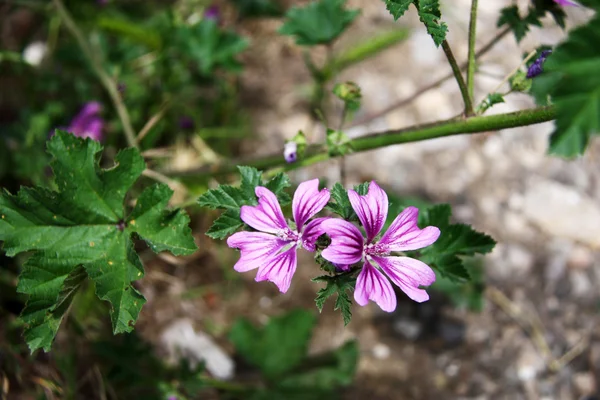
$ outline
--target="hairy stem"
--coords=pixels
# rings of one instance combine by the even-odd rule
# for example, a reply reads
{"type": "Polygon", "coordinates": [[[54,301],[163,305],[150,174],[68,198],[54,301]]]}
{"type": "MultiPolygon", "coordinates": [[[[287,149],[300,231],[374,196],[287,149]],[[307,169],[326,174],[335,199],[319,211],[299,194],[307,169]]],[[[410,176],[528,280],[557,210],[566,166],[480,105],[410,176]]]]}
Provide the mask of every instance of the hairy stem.
{"type": "Polygon", "coordinates": [[[476,34],[477,16],[478,0],[472,0],[470,16],[469,31],[468,65],[467,70],[467,84],[468,92],[470,99],[474,99],[474,80],[476,65],[475,49],[476,41],[476,34]]]}
{"type": "Polygon", "coordinates": [[[442,43],[442,48],[445,54],[452,69],[455,78],[457,82],[465,105],[465,115],[469,116],[473,114],[473,108],[472,101],[462,74],[461,69],[457,62],[447,41],[445,39],[442,43]]]}
{"type": "Polygon", "coordinates": [[[56,9],[61,18],[64,22],[66,27],[75,38],[84,55],[88,60],[94,72],[108,93],[121,121],[128,145],[131,147],[137,147],[137,143],[134,130],[132,126],[129,114],[122,100],[115,84],[108,74],[104,71],[95,51],[91,47],[85,38],[83,34],[65,7],[61,0],[53,0],[56,9]]]}
{"type": "MultiPolygon", "coordinates": [[[[355,120],[351,125],[352,126],[362,125],[381,117],[389,113],[410,103],[422,95],[433,89],[435,89],[448,79],[453,78],[453,73],[450,73],[423,87],[418,89],[410,95],[402,99],[379,111],[355,120]]],[[[489,42],[476,52],[475,56],[476,60],[488,52],[501,40],[509,33],[511,32],[510,28],[506,28],[501,31],[489,42]]],[[[461,71],[467,67],[467,63],[463,63],[461,66],[461,71]]]]}
{"type": "MultiPolygon", "coordinates": [[[[556,109],[553,105],[521,111],[497,115],[452,119],[400,129],[370,134],[354,139],[350,141],[355,153],[371,150],[397,144],[414,142],[456,135],[481,133],[536,124],[553,120],[556,116],[556,109]]],[[[304,158],[293,164],[287,164],[280,153],[253,159],[245,159],[226,161],[213,165],[192,170],[164,171],[168,175],[193,177],[196,179],[235,173],[237,165],[246,165],[262,170],[274,168],[281,170],[289,170],[311,165],[332,158],[324,145],[312,145],[307,148],[304,158]]]]}

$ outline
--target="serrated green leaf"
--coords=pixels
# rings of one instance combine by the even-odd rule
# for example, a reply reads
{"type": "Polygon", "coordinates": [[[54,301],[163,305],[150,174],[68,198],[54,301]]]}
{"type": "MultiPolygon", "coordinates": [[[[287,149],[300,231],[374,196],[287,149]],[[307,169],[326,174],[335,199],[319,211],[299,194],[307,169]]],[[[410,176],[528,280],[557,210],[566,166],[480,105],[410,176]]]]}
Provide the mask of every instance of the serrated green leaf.
{"type": "Polygon", "coordinates": [[[442,233],[434,244],[424,249],[421,253],[420,260],[435,267],[442,275],[454,280],[469,280],[468,271],[464,268],[461,257],[477,254],[485,254],[492,250],[496,242],[489,236],[476,231],[466,224],[450,224],[451,208],[449,204],[440,204],[420,212],[419,226],[423,227],[428,225],[437,226],[442,233]]]}
{"type": "Polygon", "coordinates": [[[445,40],[448,29],[446,24],[440,21],[441,15],[439,0],[418,0],[418,12],[421,22],[423,22],[426,27],[427,31],[432,38],[436,46],[440,46],[443,41],[445,40]]]}
{"type": "Polygon", "coordinates": [[[565,157],[573,157],[583,154],[592,135],[600,135],[600,77],[597,72],[600,68],[600,55],[597,48],[597,44],[600,39],[600,16],[597,15],[584,26],[571,31],[566,41],[559,45],[548,58],[544,64],[544,72],[534,79],[531,91],[535,96],[538,103],[546,103],[549,96],[557,109],[557,117],[555,121],[555,129],[551,136],[549,149],[550,153],[565,157]]]}
{"type": "Polygon", "coordinates": [[[367,195],[369,188],[370,182],[365,182],[355,186],[354,189],[358,194],[362,196],[367,195]]]}
{"type": "Polygon", "coordinates": [[[294,36],[298,45],[306,45],[310,46],[330,43],[338,37],[353,21],[360,12],[360,10],[349,10],[344,8],[345,0],[319,0],[311,3],[303,7],[292,7],[286,14],[286,20],[283,26],[279,29],[279,33],[290,36],[294,36]]]}
{"type": "Polygon", "coordinates": [[[527,15],[523,18],[520,14],[517,5],[506,7],[501,10],[501,14],[497,23],[497,27],[501,27],[507,25],[512,31],[517,41],[520,42],[526,35],[529,31],[532,25],[541,27],[542,25],[536,10],[530,9],[527,15]]]}
{"type": "Polygon", "coordinates": [[[255,192],[255,187],[263,185],[262,178],[262,172],[258,171],[256,168],[244,166],[237,166],[241,176],[241,184],[240,188],[248,202],[247,204],[251,204],[253,205],[257,204],[255,192]]]}
{"type": "Polygon", "coordinates": [[[226,31],[222,30],[214,19],[204,19],[194,25],[182,24],[178,25],[174,33],[175,40],[177,45],[176,48],[179,49],[196,63],[201,74],[207,76],[211,76],[218,69],[222,68],[230,72],[239,72],[241,69],[241,64],[237,61],[236,56],[247,48],[249,43],[234,32],[226,31]]]}
{"type": "Polygon", "coordinates": [[[291,186],[289,178],[286,173],[278,173],[264,186],[270,190],[277,195],[279,202],[281,206],[285,206],[291,202],[291,198],[284,190],[291,186]]]}
{"type": "Polygon", "coordinates": [[[257,328],[245,319],[239,319],[233,326],[230,332],[229,337],[239,354],[250,363],[260,368],[267,379],[274,381],[298,365],[306,356],[309,342],[315,322],[314,314],[304,310],[296,310],[281,316],[272,317],[264,328],[257,328]]]}
{"type": "Polygon", "coordinates": [[[196,248],[187,225],[188,219],[182,212],[170,213],[162,211],[171,195],[170,190],[160,185],[145,191],[137,208],[138,228],[134,222],[135,218],[125,217],[124,201],[129,190],[145,168],[144,160],[136,149],[126,149],[116,156],[116,166],[108,170],[100,169],[98,162],[102,147],[98,142],[80,139],[59,130],[48,143],[48,151],[53,158],[52,166],[58,191],[24,187],[14,196],[7,192],[0,194],[0,240],[4,241],[4,249],[9,257],[27,251],[33,252],[26,262],[18,286],[18,291],[30,296],[21,318],[28,324],[24,334],[32,351],[40,347],[47,350],[64,314],[62,305],[67,304],[72,295],[64,295],[64,291],[74,287],[72,273],[82,266],[90,279],[95,282],[98,297],[111,303],[111,315],[114,333],[130,331],[145,300],[133,287],[132,282],[143,276],[143,267],[133,248],[132,234],[142,236],[154,250],[169,250],[177,254],[191,254],[196,248]]]}
{"type": "Polygon", "coordinates": [[[209,229],[205,234],[213,239],[217,239],[221,240],[234,233],[245,224],[240,220],[240,211],[231,209],[222,213],[213,223],[209,229]]]}
{"type": "Polygon", "coordinates": [[[355,216],[354,210],[352,208],[346,189],[339,183],[335,183],[331,190],[331,198],[333,201],[328,202],[327,208],[331,211],[337,214],[346,220],[350,220],[353,215],[355,216]]]}
{"type": "Polygon", "coordinates": [[[329,276],[331,275],[324,275],[312,279],[313,282],[326,282],[326,287],[319,290],[315,299],[316,306],[321,313],[323,306],[327,299],[337,293],[337,296],[334,307],[334,311],[340,310],[345,324],[346,325],[350,323],[352,317],[351,308],[352,303],[347,293],[348,290],[352,291],[354,288],[355,280],[352,273],[344,273],[344,274],[329,276]]]}
{"type": "Polygon", "coordinates": [[[385,0],[386,8],[391,14],[396,21],[405,14],[411,4],[413,4],[414,0],[385,0]]]}
{"type": "MultiPolygon", "coordinates": [[[[201,195],[198,200],[199,205],[213,209],[231,209],[238,210],[243,205],[250,203],[250,200],[241,189],[227,185],[219,185],[216,189],[212,189],[201,195]]],[[[251,196],[255,197],[254,192],[251,196]]]]}

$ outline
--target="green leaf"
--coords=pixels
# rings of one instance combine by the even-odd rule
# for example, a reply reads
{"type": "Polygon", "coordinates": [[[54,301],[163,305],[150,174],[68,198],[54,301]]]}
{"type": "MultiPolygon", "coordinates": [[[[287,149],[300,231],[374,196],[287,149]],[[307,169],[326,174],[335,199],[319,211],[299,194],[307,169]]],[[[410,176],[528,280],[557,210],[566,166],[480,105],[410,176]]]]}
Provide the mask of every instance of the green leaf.
{"type": "Polygon", "coordinates": [[[227,185],[219,185],[216,189],[212,189],[200,196],[198,203],[202,206],[214,209],[222,209],[226,211],[216,220],[206,233],[210,237],[214,239],[223,239],[230,235],[245,225],[240,218],[240,210],[243,205],[258,205],[255,193],[256,186],[262,186],[267,188],[273,192],[277,197],[283,207],[291,202],[291,198],[285,191],[291,184],[287,175],[283,173],[279,173],[265,183],[262,179],[262,173],[255,168],[244,166],[237,166],[241,176],[241,183],[239,188],[227,185]]]}
{"type": "Polygon", "coordinates": [[[282,173],[278,173],[264,186],[270,190],[277,195],[280,205],[284,206],[291,203],[291,198],[284,190],[291,186],[289,178],[286,174],[282,173]]]}
{"type": "Polygon", "coordinates": [[[432,38],[438,48],[445,39],[448,29],[446,23],[440,21],[441,15],[439,0],[418,0],[418,13],[421,21],[425,24],[427,31],[432,38]]]}
{"type": "Polygon", "coordinates": [[[283,11],[281,7],[277,2],[270,0],[232,0],[232,1],[238,10],[240,16],[248,18],[267,17],[279,17],[283,15],[283,11]]]}
{"type": "Polygon", "coordinates": [[[339,348],[331,352],[323,354],[316,355],[306,360],[301,367],[290,376],[283,379],[278,383],[278,387],[290,389],[296,388],[303,389],[318,389],[332,392],[327,398],[331,398],[336,395],[334,391],[340,387],[349,386],[353,382],[359,357],[359,349],[356,341],[349,341],[339,348]]]}
{"type": "Polygon", "coordinates": [[[337,293],[337,296],[334,308],[335,311],[340,310],[345,324],[347,326],[350,322],[352,317],[351,308],[352,302],[346,291],[353,291],[355,283],[354,273],[350,272],[336,275],[324,275],[312,279],[313,282],[325,282],[327,286],[318,290],[315,300],[316,305],[320,313],[327,299],[337,293]]]}
{"type": "Polygon", "coordinates": [[[405,14],[411,4],[413,4],[414,0],[385,0],[386,8],[391,14],[396,21],[405,14]]]}
{"type": "Polygon", "coordinates": [[[209,229],[205,234],[213,239],[217,239],[221,240],[234,233],[244,225],[240,218],[240,211],[238,210],[230,209],[221,214],[213,223],[209,229]]]}
{"type": "Polygon", "coordinates": [[[497,27],[501,27],[507,25],[512,31],[517,41],[520,42],[526,35],[529,31],[532,25],[541,27],[540,15],[534,10],[530,9],[529,13],[524,18],[520,16],[518,6],[514,5],[512,6],[506,7],[501,10],[501,14],[497,23],[497,27]]]}
{"type": "Polygon", "coordinates": [[[179,25],[174,33],[175,41],[175,47],[181,51],[198,65],[199,72],[203,75],[208,76],[213,75],[215,71],[222,68],[230,72],[239,72],[242,66],[236,59],[237,55],[246,49],[249,44],[247,40],[242,38],[235,33],[221,30],[216,21],[212,19],[204,19],[196,24],[191,26],[186,24],[179,25]]]}
{"type": "Polygon", "coordinates": [[[354,189],[358,194],[363,196],[366,195],[367,195],[369,188],[370,182],[365,182],[355,186],[354,189]]]}
{"type": "Polygon", "coordinates": [[[492,94],[488,94],[486,98],[478,108],[477,113],[479,114],[483,113],[493,106],[497,104],[504,103],[505,101],[503,95],[502,95],[498,93],[490,93],[492,94]]]}
{"type": "Polygon", "coordinates": [[[337,214],[346,220],[351,220],[353,216],[356,217],[356,215],[351,205],[346,189],[339,183],[335,183],[331,190],[331,201],[327,204],[327,209],[337,214]]]}
{"type": "Polygon", "coordinates": [[[290,36],[294,36],[296,40],[296,44],[301,45],[313,46],[319,44],[327,44],[333,42],[353,21],[360,12],[360,10],[348,10],[344,8],[345,0],[319,0],[311,3],[303,7],[292,7],[286,14],[286,20],[283,26],[279,29],[279,33],[290,36]]]}
{"type": "Polygon", "coordinates": [[[437,226],[441,231],[441,235],[435,243],[421,251],[417,258],[434,267],[444,276],[456,281],[469,280],[469,275],[463,264],[462,257],[488,253],[494,248],[496,242],[489,236],[476,231],[466,224],[450,224],[451,208],[449,204],[440,204],[420,212],[419,226],[437,226]]]}
{"type": "Polygon", "coordinates": [[[295,367],[306,357],[309,342],[315,322],[314,314],[304,310],[296,310],[277,317],[272,317],[264,328],[257,328],[245,319],[241,318],[233,326],[230,332],[229,337],[238,352],[246,361],[259,368],[268,380],[275,381],[295,367]]]}
{"type": "Polygon", "coordinates": [[[533,80],[532,92],[535,96],[538,103],[546,103],[549,96],[557,108],[557,117],[555,121],[555,128],[550,139],[549,153],[565,157],[573,157],[583,154],[592,135],[600,135],[600,77],[598,73],[600,69],[600,55],[597,48],[597,44],[600,39],[600,18],[598,14],[584,26],[571,31],[566,41],[559,45],[543,64],[544,72],[533,80]]]}
{"type": "Polygon", "coordinates": [[[343,83],[339,83],[334,86],[333,92],[338,98],[344,102],[347,111],[351,111],[352,112],[357,110],[360,108],[362,95],[361,94],[361,90],[359,86],[353,82],[345,82],[343,83]]]}
{"type": "Polygon", "coordinates": [[[0,195],[0,240],[4,241],[4,249],[9,257],[29,250],[31,255],[24,265],[18,287],[19,292],[29,295],[28,303],[22,314],[22,319],[27,322],[25,336],[32,351],[41,347],[48,350],[72,296],[79,286],[81,274],[77,271],[81,266],[88,277],[95,282],[97,296],[111,303],[111,315],[114,333],[130,332],[145,300],[131,284],[143,275],[143,267],[134,249],[132,235],[140,236],[156,251],[168,250],[176,254],[190,254],[196,249],[188,224],[189,220],[183,211],[168,212],[164,209],[172,193],[165,185],[157,185],[143,192],[132,214],[127,217],[124,202],[129,190],[146,166],[137,149],[124,149],[115,158],[116,166],[110,169],[101,169],[98,163],[102,147],[98,142],[81,139],[62,131],[57,131],[48,144],[48,151],[53,158],[51,163],[58,191],[24,187],[15,195],[5,192],[0,195]]]}

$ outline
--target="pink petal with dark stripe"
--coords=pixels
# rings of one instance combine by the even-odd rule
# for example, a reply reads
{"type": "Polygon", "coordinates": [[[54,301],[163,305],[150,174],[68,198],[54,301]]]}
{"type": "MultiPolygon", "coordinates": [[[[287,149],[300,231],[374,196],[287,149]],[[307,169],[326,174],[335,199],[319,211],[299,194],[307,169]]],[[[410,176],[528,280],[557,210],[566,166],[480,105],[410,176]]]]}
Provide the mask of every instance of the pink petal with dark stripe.
{"type": "Polygon", "coordinates": [[[421,286],[428,286],[434,283],[436,278],[434,271],[426,264],[418,260],[408,257],[372,257],[374,261],[378,264],[388,277],[405,293],[413,300],[417,302],[423,302],[428,300],[429,296],[425,290],[418,287],[421,286]]]}
{"type": "Polygon", "coordinates": [[[369,300],[374,301],[383,311],[390,312],[394,311],[397,303],[396,296],[390,283],[383,274],[367,261],[366,261],[357,279],[354,295],[355,300],[359,305],[363,306],[367,305],[369,300]]]}
{"type": "Polygon", "coordinates": [[[364,239],[359,229],[351,223],[344,220],[329,218],[321,223],[321,227],[328,235],[331,239],[331,244],[322,252],[322,256],[329,261],[335,264],[344,265],[350,265],[360,261],[363,253],[364,239]]]}
{"type": "Polygon", "coordinates": [[[284,230],[289,229],[276,196],[268,188],[258,186],[255,190],[258,200],[258,206],[241,206],[241,218],[246,224],[259,231],[276,234],[284,230]]]}
{"type": "Polygon", "coordinates": [[[273,282],[279,289],[283,293],[287,292],[291,284],[291,280],[296,270],[297,264],[296,248],[292,246],[292,248],[284,252],[276,254],[275,256],[269,259],[261,266],[260,266],[255,279],[257,282],[267,280],[273,282]]]}
{"type": "Polygon", "coordinates": [[[359,195],[355,190],[348,190],[348,195],[352,206],[363,226],[367,235],[367,242],[370,243],[373,239],[381,230],[386,220],[388,211],[388,198],[386,193],[379,187],[375,181],[371,181],[368,192],[365,196],[359,195]]]}
{"type": "Polygon", "coordinates": [[[292,205],[293,216],[299,232],[306,222],[312,217],[322,210],[328,202],[330,198],[330,192],[326,189],[318,191],[319,182],[318,178],[300,184],[294,194],[292,205]]]}
{"type": "Polygon", "coordinates": [[[431,225],[421,230],[417,225],[418,219],[418,209],[415,207],[408,207],[399,214],[390,226],[387,231],[379,241],[379,243],[386,246],[389,251],[406,251],[420,249],[434,243],[440,237],[440,229],[431,225]]]}

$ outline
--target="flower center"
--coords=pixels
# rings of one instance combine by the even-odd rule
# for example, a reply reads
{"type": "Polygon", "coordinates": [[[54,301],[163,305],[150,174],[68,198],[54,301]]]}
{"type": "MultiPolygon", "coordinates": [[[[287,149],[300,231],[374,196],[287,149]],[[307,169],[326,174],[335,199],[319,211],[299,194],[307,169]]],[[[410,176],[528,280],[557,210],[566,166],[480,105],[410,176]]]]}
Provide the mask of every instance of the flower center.
{"type": "Polygon", "coordinates": [[[278,231],[276,236],[283,240],[291,242],[301,242],[302,234],[287,228],[278,231]]]}
{"type": "Polygon", "coordinates": [[[363,254],[366,256],[388,256],[390,253],[386,246],[379,243],[369,243],[364,246],[363,254]]]}

